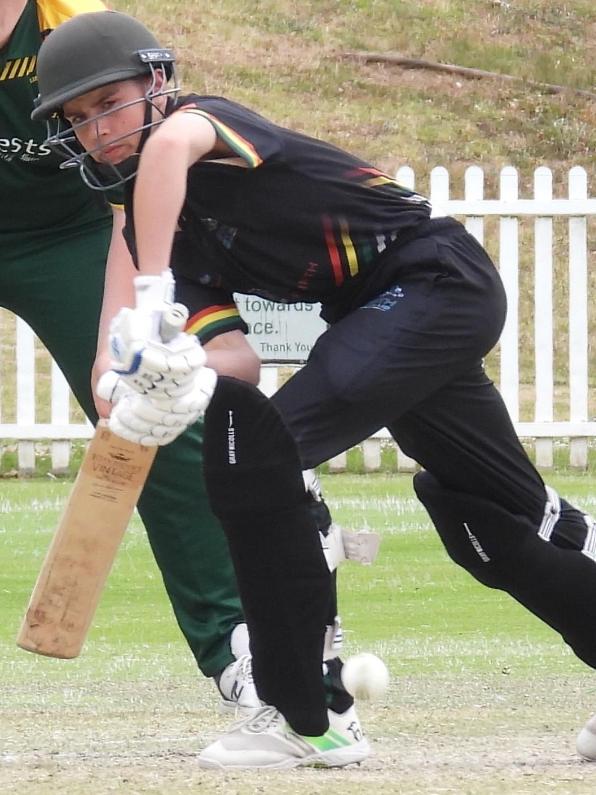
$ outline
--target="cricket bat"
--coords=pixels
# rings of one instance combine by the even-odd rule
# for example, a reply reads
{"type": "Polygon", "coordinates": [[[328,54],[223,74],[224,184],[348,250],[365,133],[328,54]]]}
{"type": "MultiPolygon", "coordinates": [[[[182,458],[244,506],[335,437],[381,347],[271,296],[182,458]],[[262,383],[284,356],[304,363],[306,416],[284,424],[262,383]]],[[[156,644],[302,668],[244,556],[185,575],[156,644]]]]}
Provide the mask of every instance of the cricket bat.
{"type": "MultiPolygon", "coordinates": [[[[146,447],[121,438],[109,430],[107,420],[100,420],[83,460],[63,514],[43,563],[16,641],[20,648],[46,656],[70,659],[78,656],[84,643],[106,580],[157,452],[157,447],[146,447]]],[[[165,343],[184,327],[189,312],[181,305],[176,304],[161,318],[159,330],[162,339],[165,343]]]]}
{"type": "Polygon", "coordinates": [[[66,659],[77,657],[82,648],[106,580],[156,454],[157,447],[145,447],[123,439],[109,431],[106,420],[101,420],[89,445],[66,506],[42,566],[17,638],[17,644],[20,648],[43,655],[66,659]]]}

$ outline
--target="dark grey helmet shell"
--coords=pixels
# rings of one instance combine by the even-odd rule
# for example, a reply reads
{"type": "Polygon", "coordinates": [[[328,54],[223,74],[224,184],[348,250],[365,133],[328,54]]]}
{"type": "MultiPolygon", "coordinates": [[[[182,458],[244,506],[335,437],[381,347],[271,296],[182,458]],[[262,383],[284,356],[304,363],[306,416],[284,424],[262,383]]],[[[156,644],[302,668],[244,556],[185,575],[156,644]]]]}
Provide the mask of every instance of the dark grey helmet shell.
{"type": "Polygon", "coordinates": [[[37,66],[39,93],[35,108],[31,115],[32,120],[46,120],[67,101],[104,85],[149,73],[152,65],[166,64],[166,71],[169,76],[174,58],[170,51],[162,49],[153,34],[139,21],[124,13],[112,11],[98,11],[78,15],[63,23],[50,33],[39,50],[37,66]]]}

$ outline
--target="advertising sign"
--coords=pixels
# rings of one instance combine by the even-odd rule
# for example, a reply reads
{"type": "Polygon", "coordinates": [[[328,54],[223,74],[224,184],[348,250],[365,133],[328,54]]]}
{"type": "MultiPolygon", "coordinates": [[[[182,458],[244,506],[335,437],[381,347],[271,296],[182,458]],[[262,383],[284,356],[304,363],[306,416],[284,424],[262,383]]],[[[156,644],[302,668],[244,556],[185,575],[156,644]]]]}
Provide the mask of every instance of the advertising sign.
{"type": "Polygon", "coordinates": [[[327,327],[325,322],[319,317],[320,305],[307,303],[285,304],[255,296],[235,295],[235,299],[242,317],[250,329],[248,340],[263,362],[278,362],[301,363],[306,360],[316,340],[327,327]]]}

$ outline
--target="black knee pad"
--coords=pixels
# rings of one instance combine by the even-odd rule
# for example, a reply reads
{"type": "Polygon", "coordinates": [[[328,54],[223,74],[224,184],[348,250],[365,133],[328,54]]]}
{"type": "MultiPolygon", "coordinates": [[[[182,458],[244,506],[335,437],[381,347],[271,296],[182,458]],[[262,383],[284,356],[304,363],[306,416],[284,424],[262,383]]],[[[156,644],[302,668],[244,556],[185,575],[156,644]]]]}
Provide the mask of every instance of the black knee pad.
{"type": "Polygon", "coordinates": [[[558,520],[554,527],[550,540],[555,545],[565,549],[583,550],[586,540],[588,532],[588,525],[586,521],[584,513],[570,504],[567,500],[560,498],[560,515],[558,520]]]}
{"type": "Polygon", "coordinates": [[[447,490],[426,471],[415,476],[416,493],[428,511],[451,558],[465,568],[482,584],[505,591],[559,633],[583,661],[596,669],[596,641],[593,628],[596,624],[596,572],[594,561],[575,549],[564,549],[539,537],[535,526],[528,517],[511,514],[496,504],[481,498],[447,490]]]}
{"type": "Polygon", "coordinates": [[[497,588],[507,588],[521,551],[528,539],[536,535],[526,517],[515,516],[491,501],[445,488],[429,473],[425,471],[417,474],[414,479],[414,487],[418,497],[428,512],[450,557],[484,584],[497,588]]]}
{"type": "Polygon", "coordinates": [[[255,387],[242,381],[227,377],[220,377],[213,397],[205,415],[203,452],[206,487],[213,511],[218,517],[235,516],[245,513],[257,514],[286,510],[294,505],[306,504],[306,497],[296,445],[280,414],[270,401],[255,387]]]}

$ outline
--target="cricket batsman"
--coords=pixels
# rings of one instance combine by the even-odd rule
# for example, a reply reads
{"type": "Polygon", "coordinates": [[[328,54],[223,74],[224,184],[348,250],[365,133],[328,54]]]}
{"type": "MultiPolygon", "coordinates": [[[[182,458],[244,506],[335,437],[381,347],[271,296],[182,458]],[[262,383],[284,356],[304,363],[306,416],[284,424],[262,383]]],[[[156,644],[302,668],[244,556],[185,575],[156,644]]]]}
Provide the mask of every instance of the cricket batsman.
{"type": "MultiPolygon", "coordinates": [[[[125,14],[84,14],[55,30],[41,48],[38,67],[40,98],[32,118],[48,120],[52,131],[47,144],[58,148],[94,190],[125,186],[126,239],[140,275],[155,278],[169,266],[176,280],[176,298],[190,309],[189,329],[204,343],[205,360],[189,377],[189,393],[206,385],[205,366],[221,374],[205,417],[205,472],[211,504],[226,530],[251,635],[256,689],[268,706],[201,752],[201,765],[221,768],[345,764],[369,753],[353,709],[340,687],[331,695],[319,669],[330,578],[305,508],[300,469],[312,468],[386,426],[402,449],[422,466],[413,483],[450,557],[484,585],[504,591],[556,631],[584,663],[596,668],[596,551],[594,521],[546,486],[521,446],[499,392],[484,371],[483,358],[499,339],[506,312],[505,293],[496,268],[480,244],[454,218],[432,218],[429,202],[363,160],[329,144],[282,127],[227,98],[178,93],[172,51],[162,48],[145,26],[125,14]],[[233,293],[255,294],[278,301],[320,302],[329,329],[320,337],[306,364],[270,402],[242,382],[254,365],[233,293]]],[[[168,382],[167,365],[152,371],[154,341],[141,332],[130,347],[125,340],[131,319],[119,314],[111,327],[122,372],[136,355],[135,371],[122,375],[140,395],[134,406],[116,403],[110,418],[132,441],[151,436],[156,399],[164,416],[159,428],[176,422],[177,405],[160,397],[161,376],[168,382]]],[[[121,283],[115,274],[107,286],[107,299],[116,304],[121,283]]]]}

